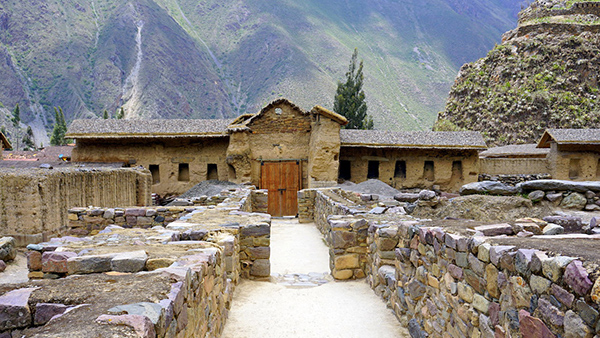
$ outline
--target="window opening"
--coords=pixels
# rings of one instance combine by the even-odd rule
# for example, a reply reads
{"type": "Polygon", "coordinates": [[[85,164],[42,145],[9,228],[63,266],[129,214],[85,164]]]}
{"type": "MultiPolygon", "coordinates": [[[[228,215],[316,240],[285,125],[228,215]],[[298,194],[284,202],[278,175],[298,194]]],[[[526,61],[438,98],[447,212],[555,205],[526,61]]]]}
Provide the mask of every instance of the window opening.
{"type": "Polygon", "coordinates": [[[179,163],[178,177],[178,181],[189,181],[190,179],[189,163],[179,163]]]}
{"type": "Polygon", "coordinates": [[[218,180],[218,169],[217,164],[208,164],[207,167],[207,180],[218,180]]]}
{"type": "Polygon", "coordinates": [[[367,179],[378,179],[379,177],[379,161],[369,161],[368,164],[368,168],[367,179]]]}
{"type": "Polygon", "coordinates": [[[577,179],[580,175],[580,159],[570,159],[569,168],[569,178],[572,179],[577,179]]]}
{"type": "Polygon", "coordinates": [[[398,160],[397,162],[396,160],[394,175],[395,178],[406,178],[406,162],[402,160],[398,160]]]}
{"type": "Polygon", "coordinates": [[[424,179],[429,181],[433,181],[435,180],[434,163],[433,161],[425,161],[424,164],[424,176],[423,174],[424,179]]]}
{"type": "Polygon", "coordinates": [[[350,180],[351,178],[351,161],[347,160],[342,160],[338,163],[340,163],[339,169],[339,173],[338,178],[342,180],[350,180]]]}
{"type": "Polygon", "coordinates": [[[159,165],[150,165],[149,168],[152,178],[152,183],[155,184],[161,183],[160,182],[160,172],[159,165]]]}

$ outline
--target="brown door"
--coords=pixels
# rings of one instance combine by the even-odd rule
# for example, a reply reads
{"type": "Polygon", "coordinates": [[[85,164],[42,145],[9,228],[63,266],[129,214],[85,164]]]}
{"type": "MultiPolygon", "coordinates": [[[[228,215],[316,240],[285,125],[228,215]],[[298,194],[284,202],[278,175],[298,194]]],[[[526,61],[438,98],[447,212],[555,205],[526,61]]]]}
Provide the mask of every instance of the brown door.
{"type": "Polygon", "coordinates": [[[293,161],[286,162],[263,162],[261,169],[261,189],[268,189],[268,213],[275,217],[288,216],[297,216],[297,193],[300,187],[300,166],[299,162],[293,161]]]}

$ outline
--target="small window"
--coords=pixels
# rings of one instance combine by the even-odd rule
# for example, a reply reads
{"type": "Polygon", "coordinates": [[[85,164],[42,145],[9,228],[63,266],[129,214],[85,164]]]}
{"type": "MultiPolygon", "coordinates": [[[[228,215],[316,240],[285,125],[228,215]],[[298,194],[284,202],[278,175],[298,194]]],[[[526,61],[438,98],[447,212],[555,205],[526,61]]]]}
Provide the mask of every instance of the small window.
{"type": "Polygon", "coordinates": [[[396,160],[394,175],[395,178],[406,178],[406,162],[404,161],[398,160],[397,162],[396,160]]]}
{"type": "Polygon", "coordinates": [[[434,181],[435,179],[434,162],[432,161],[425,161],[424,166],[424,173],[423,178],[426,180],[430,181],[434,181]]]}
{"type": "Polygon", "coordinates": [[[463,174],[462,161],[453,161],[452,168],[452,178],[461,179],[462,181],[463,177],[463,174]]]}
{"type": "Polygon", "coordinates": [[[342,180],[350,180],[351,178],[351,161],[347,160],[341,160],[339,163],[339,173],[338,178],[342,180]]]}
{"type": "Polygon", "coordinates": [[[580,175],[580,159],[570,159],[569,168],[569,178],[572,179],[577,179],[580,175]]]}
{"type": "Polygon", "coordinates": [[[367,179],[378,179],[379,177],[379,161],[369,161],[368,164],[368,168],[367,179]]]}
{"type": "Polygon", "coordinates": [[[189,181],[190,179],[189,163],[179,163],[178,177],[178,181],[189,181]]]}
{"type": "Polygon", "coordinates": [[[218,169],[217,164],[208,164],[207,167],[207,180],[218,180],[218,169]]]}
{"type": "Polygon", "coordinates": [[[276,108],[275,111],[275,112],[277,115],[281,115],[283,112],[284,111],[280,108],[276,108]]]}
{"type": "Polygon", "coordinates": [[[160,183],[160,174],[159,165],[150,165],[149,168],[150,171],[152,176],[152,180],[153,184],[157,184],[160,183]]]}

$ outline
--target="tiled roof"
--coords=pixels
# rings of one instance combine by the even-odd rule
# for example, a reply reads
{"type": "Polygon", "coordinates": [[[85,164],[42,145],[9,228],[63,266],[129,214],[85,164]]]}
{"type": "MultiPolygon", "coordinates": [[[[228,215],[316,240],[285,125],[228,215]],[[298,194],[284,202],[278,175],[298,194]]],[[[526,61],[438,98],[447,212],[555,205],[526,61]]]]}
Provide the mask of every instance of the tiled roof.
{"type": "Polygon", "coordinates": [[[234,120],[230,119],[194,119],[190,120],[176,119],[152,120],[132,120],[102,119],[87,119],[85,120],[74,120],[68,129],[66,136],[68,138],[80,139],[85,138],[139,138],[164,137],[168,138],[181,137],[214,137],[227,136],[226,132],[227,126],[234,120]]]}
{"type": "Polygon", "coordinates": [[[351,130],[345,129],[341,131],[341,145],[348,147],[357,146],[387,148],[451,148],[474,149],[486,149],[486,145],[481,134],[478,132],[469,131],[461,132],[437,132],[425,131],[395,132],[375,130],[351,130]]]}
{"type": "Polygon", "coordinates": [[[600,129],[547,129],[538,144],[538,148],[550,148],[550,142],[553,141],[559,144],[600,144],[600,129]]]}
{"type": "Polygon", "coordinates": [[[517,145],[510,145],[498,147],[491,148],[487,150],[480,153],[480,157],[494,158],[495,157],[544,157],[548,154],[549,150],[537,148],[537,144],[521,144],[517,145]]]}

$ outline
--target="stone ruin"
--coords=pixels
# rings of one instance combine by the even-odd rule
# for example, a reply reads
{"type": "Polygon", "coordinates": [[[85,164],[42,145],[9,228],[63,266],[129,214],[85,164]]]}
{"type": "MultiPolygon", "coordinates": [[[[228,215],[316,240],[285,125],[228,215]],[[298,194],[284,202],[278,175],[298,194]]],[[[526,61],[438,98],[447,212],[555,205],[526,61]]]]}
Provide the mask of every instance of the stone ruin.
{"type": "MultiPolygon", "coordinates": [[[[298,195],[299,221],[315,223],[329,247],[331,274],[336,280],[365,279],[414,337],[593,337],[599,330],[600,284],[596,244],[600,236],[596,232],[595,219],[578,216],[550,215],[543,219],[527,215],[532,209],[524,209],[522,214],[498,223],[453,218],[432,220],[412,216],[424,209],[436,210],[445,204],[473,197],[452,195],[427,191],[399,196],[393,201],[381,199],[376,195],[326,188],[301,190],[298,195]]],[[[220,197],[199,199],[186,206],[148,207],[81,207],[68,209],[64,236],[27,246],[27,260],[30,282],[0,285],[0,337],[111,337],[219,337],[226,319],[235,287],[241,278],[270,280],[270,215],[265,213],[265,190],[235,188],[221,192],[220,197]]],[[[15,243],[8,238],[1,241],[0,252],[15,253],[15,243]]],[[[478,196],[488,199],[519,199],[533,205],[532,200],[517,196],[478,196]]],[[[574,187],[561,193],[566,196],[576,192],[574,187]]],[[[585,202],[598,201],[590,195],[585,202]]]]}

